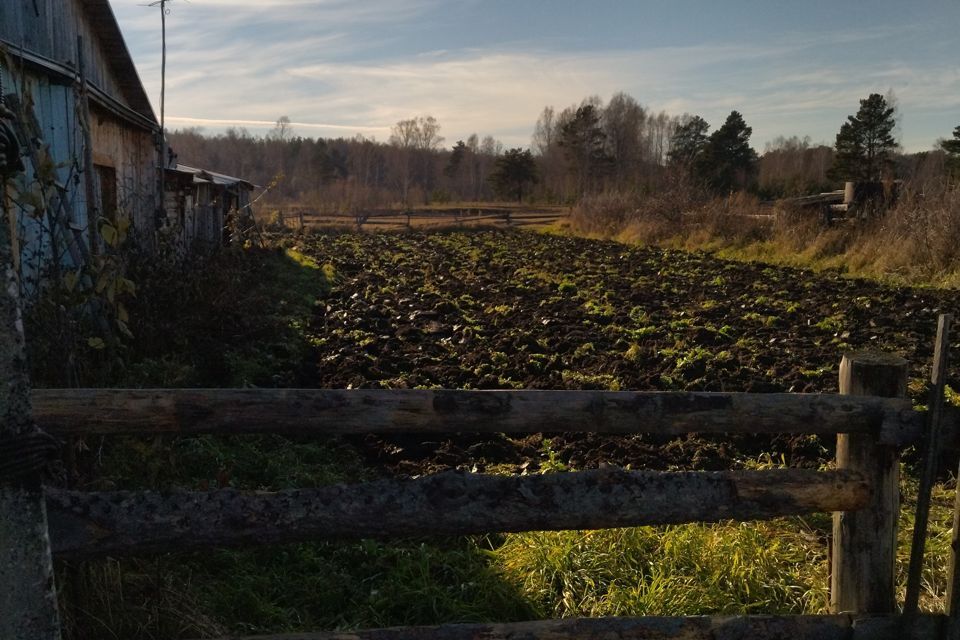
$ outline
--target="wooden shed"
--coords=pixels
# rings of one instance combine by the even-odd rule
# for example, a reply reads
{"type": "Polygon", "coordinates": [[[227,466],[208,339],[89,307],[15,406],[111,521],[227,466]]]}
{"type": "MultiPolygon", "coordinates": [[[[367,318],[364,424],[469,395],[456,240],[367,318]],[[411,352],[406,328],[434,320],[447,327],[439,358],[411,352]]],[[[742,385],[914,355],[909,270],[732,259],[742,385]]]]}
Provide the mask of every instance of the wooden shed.
{"type": "Polygon", "coordinates": [[[158,147],[160,128],[107,0],[3,0],[0,4],[0,77],[5,104],[14,113],[13,126],[23,148],[25,172],[16,178],[7,198],[22,282],[38,282],[50,266],[77,265],[102,248],[98,228],[105,223],[117,224],[126,219],[134,236],[141,242],[153,242],[158,205],[158,147]]]}
{"type": "Polygon", "coordinates": [[[184,250],[198,249],[202,250],[229,243],[231,229],[250,216],[250,195],[257,186],[244,179],[180,164],[166,170],[166,191],[165,196],[166,226],[174,230],[184,250]]]}

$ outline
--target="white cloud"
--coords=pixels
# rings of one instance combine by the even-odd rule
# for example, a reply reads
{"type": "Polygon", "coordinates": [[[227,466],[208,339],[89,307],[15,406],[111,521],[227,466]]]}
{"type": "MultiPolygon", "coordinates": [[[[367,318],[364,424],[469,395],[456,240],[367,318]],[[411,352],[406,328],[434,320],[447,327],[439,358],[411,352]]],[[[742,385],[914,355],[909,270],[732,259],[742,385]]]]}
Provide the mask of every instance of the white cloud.
{"type": "MultiPolygon", "coordinates": [[[[417,114],[437,116],[449,144],[474,132],[496,136],[509,146],[526,145],[539,112],[546,104],[561,108],[596,93],[605,98],[622,89],[654,109],[701,114],[716,127],[731,109],[740,110],[754,130],[755,147],[778,135],[810,135],[815,140],[830,141],[844,118],[869,93],[893,88],[911,124],[906,146],[925,149],[936,136],[918,115],[928,111],[960,108],[960,69],[953,63],[923,64],[901,60],[858,61],[855,54],[870,43],[886,43],[894,33],[888,28],[788,35],[756,42],[703,44],[694,46],[559,52],[551,49],[518,46],[402,53],[389,26],[434,15],[440,0],[280,0],[193,0],[189,3],[174,3],[168,21],[167,112],[170,126],[247,126],[255,130],[268,129],[279,116],[287,114],[304,135],[336,136],[371,132],[385,138],[392,123],[417,114]],[[824,62],[824,51],[835,51],[837,59],[824,62]]],[[[159,15],[132,2],[114,5],[150,96],[159,100],[159,15]]]]}

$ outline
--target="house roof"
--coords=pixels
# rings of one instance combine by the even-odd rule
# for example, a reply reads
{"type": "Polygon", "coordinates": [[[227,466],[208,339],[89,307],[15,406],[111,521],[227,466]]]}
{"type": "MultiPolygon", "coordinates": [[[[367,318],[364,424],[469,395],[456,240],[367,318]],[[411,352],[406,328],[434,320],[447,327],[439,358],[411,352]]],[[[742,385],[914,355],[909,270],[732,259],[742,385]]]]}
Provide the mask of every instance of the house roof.
{"type": "Polygon", "coordinates": [[[131,108],[141,115],[156,123],[158,120],[154,112],[121,32],[117,21],[108,0],[80,0],[86,11],[94,31],[101,40],[106,50],[112,53],[109,57],[109,63],[126,100],[131,108]]]}
{"type": "Polygon", "coordinates": [[[189,166],[181,164],[177,164],[174,170],[180,173],[193,175],[193,179],[195,183],[209,183],[224,186],[242,186],[252,191],[258,186],[244,179],[189,166]]]}

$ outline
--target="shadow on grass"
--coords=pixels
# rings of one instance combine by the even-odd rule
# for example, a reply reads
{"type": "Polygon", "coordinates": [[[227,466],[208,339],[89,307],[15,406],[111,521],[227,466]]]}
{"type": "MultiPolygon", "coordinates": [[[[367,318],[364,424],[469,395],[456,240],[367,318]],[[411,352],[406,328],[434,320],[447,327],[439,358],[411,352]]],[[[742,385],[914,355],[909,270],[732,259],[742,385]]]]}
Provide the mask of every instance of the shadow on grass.
{"type": "MultiPolygon", "coordinates": [[[[108,559],[57,565],[66,637],[78,640],[109,638],[180,638],[464,621],[519,620],[534,616],[527,602],[491,568],[490,540],[482,537],[430,541],[317,543],[165,555],[151,558],[108,559]]],[[[291,387],[315,385],[314,350],[309,333],[316,306],[324,303],[339,278],[334,269],[290,248],[274,250],[229,251],[195,265],[135,265],[132,276],[138,284],[138,295],[130,310],[135,338],[125,349],[122,366],[108,376],[86,379],[84,384],[123,387],[291,387]]],[[[69,484],[88,489],[214,489],[222,486],[256,491],[363,481],[369,474],[354,449],[337,438],[291,438],[274,435],[118,438],[75,443],[80,452],[69,484]]]]}
{"type": "Polygon", "coordinates": [[[75,587],[83,589],[82,597],[71,597],[66,616],[69,639],[218,637],[230,633],[244,634],[298,632],[452,622],[514,621],[537,617],[529,603],[491,567],[486,538],[461,538],[430,542],[404,541],[390,544],[366,540],[354,543],[316,543],[233,550],[215,549],[204,553],[165,556],[150,560],[135,559],[88,562],[73,569],[75,587]]]}

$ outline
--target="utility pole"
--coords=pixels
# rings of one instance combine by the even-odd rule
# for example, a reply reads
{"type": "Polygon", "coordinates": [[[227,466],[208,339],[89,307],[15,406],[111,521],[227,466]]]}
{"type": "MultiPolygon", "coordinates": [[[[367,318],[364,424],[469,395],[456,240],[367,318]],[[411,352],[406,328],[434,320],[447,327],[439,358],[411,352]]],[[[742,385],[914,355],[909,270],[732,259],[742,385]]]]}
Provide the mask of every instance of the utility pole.
{"type": "Polygon", "coordinates": [[[167,147],[165,133],[165,92],[166,48],[166,20],[169,10],[165,5],[172,0],[157,0],[147,5],[151,7],[159,7],[161,15],[161,81],[160,104],[160,147],[159,152],[160,156],[159,169],[160,173],[159,177],[160,199],[158,210],[158,227],[161,220],[166,217],[165,206],[165,170],[167,162],[167,147]]]}

